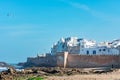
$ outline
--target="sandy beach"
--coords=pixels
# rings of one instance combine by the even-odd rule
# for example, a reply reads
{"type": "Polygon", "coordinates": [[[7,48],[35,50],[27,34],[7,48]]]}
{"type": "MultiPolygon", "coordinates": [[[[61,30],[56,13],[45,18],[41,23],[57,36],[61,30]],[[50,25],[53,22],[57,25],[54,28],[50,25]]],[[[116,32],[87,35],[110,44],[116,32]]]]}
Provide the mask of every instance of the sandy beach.
{"type": "Polygon", "coordinates": [[[120,74],[90,74],[88,75],[78,75],[64,76],[51,76],[44,80],[120,80],[120,74]]]}
{"type": "Polygon", "coordinates": [[[86,68],[82,69],[78,68],[60,68],[56,67],[48,68],[42,67],[44,68],[40,67],[42,68],[37,68],[33,67],[35,68],[27,68],[21,71],[17,71],[11,68],[6,71],[1,72],[0,75],[0,80],[28,80],[28,78],[33,77],[40,77],[44,79],[42,80],[120,80],[120,69],[104,68],[86,68]]]}

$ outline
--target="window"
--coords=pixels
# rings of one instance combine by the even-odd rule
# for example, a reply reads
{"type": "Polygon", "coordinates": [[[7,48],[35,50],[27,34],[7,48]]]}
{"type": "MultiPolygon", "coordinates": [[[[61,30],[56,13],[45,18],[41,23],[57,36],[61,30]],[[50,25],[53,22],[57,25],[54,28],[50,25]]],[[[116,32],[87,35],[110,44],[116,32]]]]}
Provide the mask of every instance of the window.
{"type": "Polygon", "coordinates": [[[89,51],[87,51],[87,56],[89,53],[89,51]]]}
{"type": "Polygon", "coordinates": [[[81,45],[81,48],[84,48],[84,45],[81,45]]]}
{"type": "Polygon", "coordinates": [[[103,49],[103,51],[106,51],[106,49],[103,49]]]}
{"type": "Polygon", "coordinates": [[[63,49],[65,46],[65,44],[63,44],[62,47],[63,49]]]}
{"type": "Polygon", "coordinates": [[[96,54],[96,51],[94,49],[93,54],[96,54]]]}
{"type": "Polygon", "coordinates": [[[101,52],[101,49],[98,50],[101,52]]]}

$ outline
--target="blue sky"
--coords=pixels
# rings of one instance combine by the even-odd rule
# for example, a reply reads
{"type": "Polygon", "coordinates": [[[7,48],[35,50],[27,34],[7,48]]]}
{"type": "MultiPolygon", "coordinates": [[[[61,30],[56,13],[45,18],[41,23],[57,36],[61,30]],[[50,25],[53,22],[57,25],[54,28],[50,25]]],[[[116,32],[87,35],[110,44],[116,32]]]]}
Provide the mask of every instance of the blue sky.
{"type": "Polygon", "coordinates": [[[36,56],[37,53],[42,53],[49,52],[51,47],[53,43],[57,41],[62,37],[76,36],[76,37],[96,40],[97,42],[102,41],[113,41],[111,40],[120,38],[120,0],[0,0],[0,61],[4,61],[10,63],[21,62],[26,61],[27,56],[36,56]]]}

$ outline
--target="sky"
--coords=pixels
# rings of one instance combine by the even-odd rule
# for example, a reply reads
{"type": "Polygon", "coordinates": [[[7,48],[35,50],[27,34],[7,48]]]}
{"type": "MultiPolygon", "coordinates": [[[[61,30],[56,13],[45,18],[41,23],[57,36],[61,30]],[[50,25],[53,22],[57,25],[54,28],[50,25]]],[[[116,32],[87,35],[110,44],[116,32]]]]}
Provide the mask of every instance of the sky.
{"type": "Polygon", "coordinates": [[[62,37],[64,38],[72,36],[74,37],[90,39],[94,40],[98,42],[103,41],[111,41],[114,39],[119,39],[120,37],[120,0],[0,0],[0,61],[3,61],[8,63],[12,63],[25,62],[27,59],[27,57],[33,57],[37,55],[39,52],[39,54],[43,53],[50,52],[52,44],[56,42],[62,37]]]}

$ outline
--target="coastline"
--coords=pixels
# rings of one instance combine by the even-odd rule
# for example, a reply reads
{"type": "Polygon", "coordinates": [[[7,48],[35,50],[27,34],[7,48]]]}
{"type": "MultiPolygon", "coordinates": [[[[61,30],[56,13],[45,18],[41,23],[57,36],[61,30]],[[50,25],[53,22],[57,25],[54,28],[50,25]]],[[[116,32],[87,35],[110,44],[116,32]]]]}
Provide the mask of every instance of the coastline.
{"type": "Polygon", "coordinates": [[[27,68],[20,70],[22,71],[17,71],[11,68],[6,71],[1,72],[0,75],[0,80],[28,80],[28,78],[33,77],[40,77],[44,79],[42,80],[119,80],[120,78],[120,69],[112,69],[112,68],[108,70],[107,69],[89,68],[67,68],[53,67],[49,68],[43,67],[30,67],[32,68],[27,68]]]}

